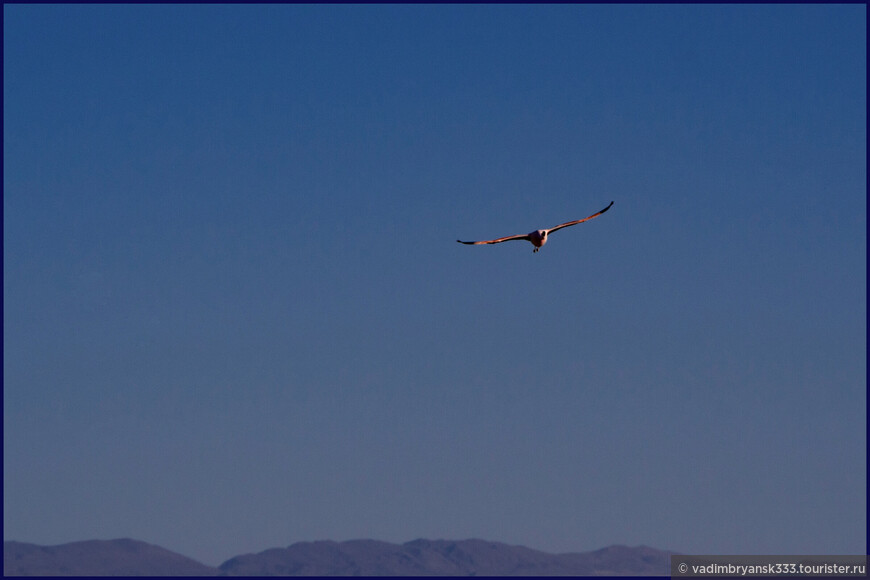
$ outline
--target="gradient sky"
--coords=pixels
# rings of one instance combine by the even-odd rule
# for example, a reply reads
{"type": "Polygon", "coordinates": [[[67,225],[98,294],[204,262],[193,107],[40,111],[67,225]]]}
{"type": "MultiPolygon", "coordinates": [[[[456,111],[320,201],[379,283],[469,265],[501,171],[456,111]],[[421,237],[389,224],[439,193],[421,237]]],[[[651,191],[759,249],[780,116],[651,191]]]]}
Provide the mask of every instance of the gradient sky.
{"type": "Polygon", "coordinates": [[[47,544],[126,537],[152,542],[215,566],[233,555],[310,540],[480,538],[556,552],[587,551],[617,543],[703,554],[865,554],[866,545],[866,9],[865,5],[599,6],[4,5],[4,539],[47,544]],[[614,200],[611,210],[596,220],[556,233],[537,255],[527,242],[465,247],[454,241],[520,234],[593,214],[614,200]]]}

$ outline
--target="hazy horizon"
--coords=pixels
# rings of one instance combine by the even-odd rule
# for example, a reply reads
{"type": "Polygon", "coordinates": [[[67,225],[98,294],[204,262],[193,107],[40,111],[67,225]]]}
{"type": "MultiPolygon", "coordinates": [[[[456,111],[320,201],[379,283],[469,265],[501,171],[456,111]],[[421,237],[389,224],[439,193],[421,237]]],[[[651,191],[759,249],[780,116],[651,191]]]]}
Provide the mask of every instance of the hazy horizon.
{"type": "Polygon", "coordinates": [[[130,539],[80,542],[47,548],[4,541],[4,575],[117,576],[190,576],[194,575],[267,576],[434,576],[526,576],[533,572],[535,576],[638,575],[666,575],[670,568],[670,553],[645,547],[634,548],[615,546],[591,552],[570,554],[549,554],[520,547],[480,540],[435,541],[417,540],[402,545],[373,540],[361,540],[341,542],[300,542],[286,548],[269,549],[255,554],[238,554],[212,568],[171,550],[130,539]]]}
{"type": "Polygon", "coordinates": [[[216,566],[222,557],[314,540],[479,538],[556,553],[589,551],[616,544],[704,554],[856,554],[866,550],[866,9],[860,5],[41,5],[4,4],[4,539],[47,545],[90,539],[135,538],[216,566]],[[544,229],[597,212],[613,200],[615,205],[598,219],[554,233],[539,253],[525,241],[483,246],[457,244],[544,229]]]}

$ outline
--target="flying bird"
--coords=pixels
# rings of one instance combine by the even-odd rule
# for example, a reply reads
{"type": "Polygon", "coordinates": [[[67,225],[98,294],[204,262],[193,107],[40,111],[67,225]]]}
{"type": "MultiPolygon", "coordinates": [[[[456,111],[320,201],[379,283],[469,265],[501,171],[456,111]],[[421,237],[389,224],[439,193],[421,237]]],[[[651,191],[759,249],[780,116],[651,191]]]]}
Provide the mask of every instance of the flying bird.
{"type": "Polygon", "coordinates": [[[494,244],[514,240],[526,240],[532,243],[535,247],[533,252],[537,252],[547,241],[549,234],[563,228],[579,224],[597,217],[604,213],[613,205],[613,200],[609,205],[600,211],[592,215],[585,218],[564,223],[549,229],[540,229],[524,235],[517,235],[499,238],[493,240],[468,242],[459,240],[456,241],[463,244],[471,245],[494,244]]]}

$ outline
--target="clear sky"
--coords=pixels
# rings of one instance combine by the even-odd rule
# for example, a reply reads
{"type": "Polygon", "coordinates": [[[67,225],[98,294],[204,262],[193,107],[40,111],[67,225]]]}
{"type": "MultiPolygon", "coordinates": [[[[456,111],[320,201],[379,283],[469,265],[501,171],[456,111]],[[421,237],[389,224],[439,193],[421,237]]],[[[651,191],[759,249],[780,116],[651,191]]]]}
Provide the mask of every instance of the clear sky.
{"type": "Polygon", "coordinates": [[[866,548],[866,8],[862,5],[655,6],[529,5],[186,5],[5,5],[4,10],[4,539],[47,544],[126,537],[152,542],[215,566],[231,556],[308,540],[482,538],[556,552],[586,551],[617,543],[703,554],[858,554],[866,548]],[[557,232],[537,255],[527,241],[471,247],[455,243],[525,233],[587,216],[612,202],[612,209],[594,221],[557,232]]]}

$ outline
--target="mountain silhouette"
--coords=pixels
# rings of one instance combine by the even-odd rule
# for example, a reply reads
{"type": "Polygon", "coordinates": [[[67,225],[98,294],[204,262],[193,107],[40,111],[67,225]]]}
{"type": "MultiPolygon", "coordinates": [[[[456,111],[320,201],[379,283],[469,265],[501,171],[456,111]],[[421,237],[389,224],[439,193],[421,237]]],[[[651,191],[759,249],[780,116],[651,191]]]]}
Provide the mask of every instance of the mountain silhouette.
{"type": "Polygon", "coordinates": [[[218,569],[207,566],[187,557],[148,543],[129,539],[95,540],[76,542],[55,546],[44,546],[4,540],[4,576],[211,576],[220,574],[218,569]]]}
{"type": "Polygon", "coordinates": [[[509,576],[670,575],[670,552],[647,547],[613,546],[586,553],[551,554],[525,547],[476,539],[457,541],[420,539],[401,544],[370,540],[298,542],[285,548],[272,548],[259,553],[235,556],[215,568],[157,546],[130,539],[92,540],[50,547],[11,541],[4,542],[4,576],[362,576],[509,576]]]}

